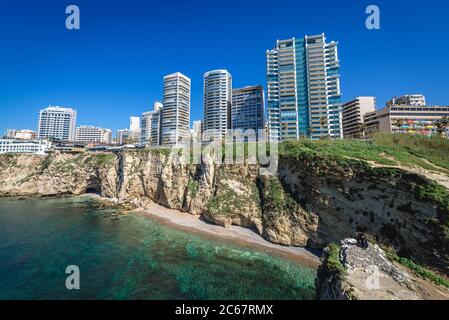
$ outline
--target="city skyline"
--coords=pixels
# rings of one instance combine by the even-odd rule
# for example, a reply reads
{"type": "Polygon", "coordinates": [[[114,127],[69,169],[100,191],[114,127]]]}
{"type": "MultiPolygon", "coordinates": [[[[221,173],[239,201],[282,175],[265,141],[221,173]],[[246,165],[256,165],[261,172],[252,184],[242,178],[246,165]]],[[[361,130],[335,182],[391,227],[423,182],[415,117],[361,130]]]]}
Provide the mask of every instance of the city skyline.
{"type": "MultiPolygon", "coordinates": [[[[449,5],[445,3],[429,3],[413,6],[403,1],[393,4],[380,0],[382,30],[370,31],[364,27],[366,2],[362,1],[343,12],[333,2],[323,1],[329,5],[324,13],[328,20],[313,21],[313,15],[304,17],[303,21],[281,21],[268,30],[261,21],[254,25],[260,30],[250,39],[240,39],[236,35],[247,25],[241,13],[233,13],[236,19],[229,32],[218,26],[207,31],[189,19],[185,29],[193,36],[168,45],[163,38],[172,30],[155,32],[147,28],[163,18],[143,17],[139,11],[149,4],[130,6],[123,21],[119,19],[118,6],[109,7],[107,12],[119,21],[106,38],[98,41],[108,31],[100,23],[106,23],[107,15],[101,13],[101,5],[79,1],[83,22],[80,30],[71,33],[58,25],[65,19],[63,6],[47,4],[39,5],[8,4],[3,12],[17,12],[26,8],[22,19],[30,19],[33,30],[20,25],[21,21],[12,21],[6,17],[0,22],[0,34],[5,42],[5,50],[0,54],[2,70],[0,81],[3,91],[0,97],[0,106],[4,112],[0,120],[0,132],[9,128],[37,129],[36,114],[47,105],[73,106],[78,112],[78,124],[110,128],[115,131],[126,127],[130,115],[138,116],[152,109],[153,102],[162,100],[163,75],[179,71],[192,78],[191,122],[203,119],[202,75],[208,70],[227,69],[232,74],[234,88],[261,84],[266,91],[265,68],[265,51],[271,49],[275,40],[325,33],[328,38],[339,42],[342,71],[342,101],[346,102],[358,96],[376,96],[379,109],[394,96],[411,93],[421,93],[427,96],[431,105],[448,105],[445,90],[449,85],[445,75],[448,67],[439,51],[431,53],[412,42],[424,35],[430,40],[442,38],[444,28],[437,16],[449,5]],[[24,48],[25,42],[30,51],[24,51],[16,58],[12,58],[13,49],[24,48]],[[223,52],[213,47],[222,40],[230,49],[223,52]],[[56,53],[47,44],[52,42],[63,48],[56,53]],[[122,44],[128,49],[123,57],[123,50],[112,51],[122,44]],[[330,17],[333,10],[341,15],[338,21],[330,17]],[[420,14],[420,21],[413,21],[412,12],[420,14]],[[218,41],[209,35],[226,35],[218,41]],[[129,41],[121,35],[135,33],[129,41]],[[158,53],[149,52],[162,47],[167,48],[158,53]],[[191,53],[185,50],[189,47],[200,49],[191,53]],[[147,44],[140,40],[144,35],[149,37],[147,44]],[[16,39],[7,33],[14,28],[16,39]],[[193,32],[197,32],[202,36],[195,40],[193,32]],[[21,118],[14,113],[21,109],[21,118]],[[354,29],[354,34],[348,34],[348,29],[354,29]],[[98,22],[91,20],[98,15],[98,22]],[[195,53],[200,57],[191,59],[195,53]],[[394,36],[395,30],[401,37],[394,36]],[[151,59],[157,58],[155,64],[151,59]]],[[[275,12],[291,9],[313,9],[316,5],[283,1],[284,7],[274,8],[275,12]]],[[[230,10],[214,3],[209,10],[216,11],[220,17],[230,10]]],[[[178,16],[185,10],[195,12],[195,5],[190,8],[182,5],[173,11],[173,16],[178,16]]],[[[166,12],[167,8],[162,4],[153,6],[151,12],[166,12]]],[[[268,13],[266,5],[262,4],[255,10],[268,13]]],[[[244,8],[249,8],[250,2],[242,4],[244,8]]]]}

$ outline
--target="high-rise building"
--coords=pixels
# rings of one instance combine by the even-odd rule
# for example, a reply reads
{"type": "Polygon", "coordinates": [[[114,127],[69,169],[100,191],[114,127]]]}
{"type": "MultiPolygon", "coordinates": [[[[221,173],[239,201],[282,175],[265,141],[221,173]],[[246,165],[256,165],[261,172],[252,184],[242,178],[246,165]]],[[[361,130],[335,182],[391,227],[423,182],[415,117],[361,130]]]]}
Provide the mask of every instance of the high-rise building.
{"type": "Polygon", "coordinates": [[[218,137],[223,137],[231,127],[231,116],[232,94],[232,78],[230,73],[226,70],[215,70],[204,73],[204,111],[203,132],[209,136],[212,135],[218,137]]]}
{"type": "Polygon", "coordinates": [[[131,116],[130,119],[130,131],[136,132],[140,130],[140,118],[135,116],[131,116]]]}
{"type": "Polygon", "coordinates": [[[232,92],[231,125],[233,130],[237,129],[246,130],[253,129],[256,133],[260,130],[264,128],[264,91],[262,86],[249,86],[244,88],[234,89],[232,92]]]}
{"type": "Polygon", "coordinates": [[[76,121],[77,113],[74,109],[70,108],[64,108],[56,106],[48,106],[50,107],[40,110],[39,116],[38,131],[38,139],[56,139],[64,141],[74,141],[76,133],[76,121]]]}
{"type": "Polygon", "coordinates": [[[293,139],[299,139],[302,135],[315,139],[327,137],[334,139],[342,137],[341,101],[339,65],[337,42],[327,42],[324,34],[313,36],[306,36],[300,39],[293,38],[285,40],[278,40],[275,49],[267,51],[267,104],[268,128],[270,139],[279,141],[293,139]]]}
{"type": "Polygon", "coordinates": [[[162,114],[161,139],[161,144],[165,146],[171,146],[188,139],[189,138],[190,120],[190,106],[191,80],[181,73],[177,72],[164,77],[163,105],[162,114]]]}
{"type": "Polygon", "coordinates": [[[163,104],[159,102],[154,103],[153,111],[146,112],[142,114],[141,121],[141,143],[147,143],[153,146],[157,146],[161,143],[160,139],[161,135],[161,125],[163,104]]]}
{"type": "Polygon", "coordinates": [[[112,144],[112,131],[109,129],[91,126],[81,126],[76,129],[76,142],[97,143],[112,144]]]}
{"type": "Polygon", "coordinates": [[[132,116],[130,118],[130,128],[129,126],[130,134],[129,139],[131,143],[139,143],[141,138],[141,122],[140,117],[132,116]]]}
{"type": "Polygon", "coordinates": [[[387,102],[387,106],[401,105],[410,106],[426,106],[426,100],[424,95],[418,94],[408,94],[410,95],[406,95],[399,97],[395,97],[391,99],[391,100],[387,102]]]}
{"type": "Polygon", "coordinates": [[[200,140],[202,139],[202,121],[198,120],[199,121],[194,121],[193,124],[192,132],[192,136],[200,140]]]}
{"type": "Polygon", "coordinates": [[[357,98],[344,104],[342,114],[342,122],[344,138],[354,138],[361,139],[365,138],[364,121],[364,115],[367,113],[376,111],[376,97],[357,97],[357,98]]]}

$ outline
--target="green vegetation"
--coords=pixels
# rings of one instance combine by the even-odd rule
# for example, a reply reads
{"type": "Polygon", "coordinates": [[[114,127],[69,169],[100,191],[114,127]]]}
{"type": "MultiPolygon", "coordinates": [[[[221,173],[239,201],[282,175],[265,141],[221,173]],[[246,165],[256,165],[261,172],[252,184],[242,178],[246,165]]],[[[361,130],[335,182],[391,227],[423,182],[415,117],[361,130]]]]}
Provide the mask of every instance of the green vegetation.
{"type": "MultiPolygon", "coordinates": [[[[225,168],[221,167],[218,171],[217,185],[215,189],[215,193],[209,200],[207,204],[207,210],[210,214],[219,216],[232,218],[238,216],[243,212],[247,212],[249,210],[255,210],[257,211],[260,206],[259,190],[254,180],[246,176],[239,175],[239,173],[229,174],[225,168]],[[228,181],[234,181],[235,185],[228,181]]],[[[189,181],[189,189],[193,187],[189,181]]]]}
{"type": "Polygon", "coordinates": [[[42,173],[48,169],[51,164],[53,160],[52,161],[52,157],[49,153],[49,155],[47,155],[44,159],[41,164],[40,171],[42,173]]]}
{"type": "Polygon", "coordinates": [[[116,156],[115,154],[111,153],[97,153],[93,154],[89,154],[86,156],[81,158],[77,157],[73,160],[73,163],[82,165],[86,165],[88,164],[101,167],[111,164],[115,160],[116,156]],[[84,161],[84,163],[81,162],[82,158],[84,161]]]}
{"type": "Polygon", "coordinates": [[[289,212],[294,211],[298,208],[298,204],[289,194],[285,192],[283,187],[281,183],[277,177],[271,177],[266,181],[266,186],[268,193],[265,200],[265,204],[271,207],[268,211],[273,211],[272,208],[275,211],[283,211],[285,210],[289,212]]]}
{"type": "Polygon", "coordinates": [[[158,148],[152,147],[148,149],[143,149],[143,151],[148,152],[149,149],[149,153],[156,155],[160,154],[162,155],[169,156],[171,151],[171,149],[170,148],[156,147],[158,148]]]}
{"type": "Polygon", "coordinates": [[[417,264],[413,261],[409,259],[397,256],[393,249],[389,248],[384,248],[387,254],[387,258],[391,260],[399,263],[413,271],[418,275],[425,279],[430,281],[436,284],[444,286],[449,288],[449,282],[448,280],[433,272],[417,264]]]}
{"type": "Polygon", "coordinates": [[[331,243],[328,247],[328,254],[325,264],[326,262],[326,267],[327,271],[331,273],[333,275],[339,277],[343,277],[346,273],[347,271],[340,261],[340,253],[341,249],[340,246],[334,243],[331,243]]]}
{"type": "Polygon", "coordinates": [[[216,195],[211,197],[207,205],[207,209],[209,213],[216,214],[222,216],[227,216],[232,217],[235,213],[240,212],[244,210],[245,206],[244,202],[240,196],[234,191],[227,186],[221,185],[220,190],[216,195]]]}
{"type": "Polygon", "coordinates": [[[428,170],[441,171],[445,173],[449,173],[449,140],[436,136],[430,137],[418,135],[402,134],[377,134],[370,140],[354,140],[350,139],[336,140],[323,140],[313,141],[305,139],[297,141],[288,141],[281,144],[279,149],[281,157],[316,156],[337,157],[349,158],[375,162],[386,165],[401,165],[408,166],[412,165],[421,167],[428,170]]]}
{"type": "Polygon", "coordinates": [[[417,186],[416,191],[418,198],[425,200],[429,200],[437,204],[438,204],[449,212],[449,193],[446,188],[437,184],[432,182],[425,185],[421,185],[417,186]]]}
{"type": "Polygon", "coordinates": [[[116,157],[115,154],[110,153],[106,153],[104,154],[98,154],[93,156],[95,161],[98,166],[104,166],[110,164],[114,161],[116,157]]]}
{"type": "Polygon", "coordinates": [[[293,195],[289,193],[289,191],[285,189],[278,177],[272,176],[261,179],[262,187],[264,196],[262,201],[264,214],[263,219],[265,227],[272,227],[276,228],[280,225],[286,224],[290,221],[296,221],[300,217],[304,218],[306,223],[312,224],[313,222],[312,218],[307,211],[306,212],[295,199],[293,195]]]}
{"type": "Polygon", "coordinates": [[[194,180],[189,180],[188,184],[188,188],[191,193],[192,197],[196,197],[195,196],[198,190],[198,182],[194,180]]]}

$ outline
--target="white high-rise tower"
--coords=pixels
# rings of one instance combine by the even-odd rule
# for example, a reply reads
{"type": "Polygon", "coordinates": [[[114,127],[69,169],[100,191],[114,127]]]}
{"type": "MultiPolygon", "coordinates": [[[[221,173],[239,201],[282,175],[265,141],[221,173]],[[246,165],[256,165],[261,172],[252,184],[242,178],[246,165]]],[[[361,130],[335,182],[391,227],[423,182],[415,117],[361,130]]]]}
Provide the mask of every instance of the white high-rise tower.
{"type": "Polygon", "coordinates": [[[189,139],[190,131],[190,106],[191,84],[191,79],[178,72],[164,77],[164,84],[163,103],[162,114],[161,137],[161,144],[167,146],[171,146],[189,139]]]}
{"type": "Polygon", "coordinates": [[[230,73],[226,70],[215,70],[204,73],[204,117],[203,130],[205,134],[209,136],[211,135],[224,137],[228,129],[231,129],[231,117],[232,95],[232,78],[230,73]]]}

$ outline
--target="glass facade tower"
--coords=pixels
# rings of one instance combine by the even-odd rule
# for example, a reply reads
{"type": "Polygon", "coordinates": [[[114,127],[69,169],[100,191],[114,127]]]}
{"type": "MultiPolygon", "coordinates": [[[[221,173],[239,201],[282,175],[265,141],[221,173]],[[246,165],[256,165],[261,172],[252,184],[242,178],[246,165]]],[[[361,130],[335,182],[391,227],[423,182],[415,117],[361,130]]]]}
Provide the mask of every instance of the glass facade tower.
{"type": "Polygon", "coordinates": [[[339,62],[336,42],[327,43],[324,34],[315,36],[306,36],[301,39],[278,40],[274,49],[267,51],[267,104],[268,130],[270,139],[278,141],[297,139],[303,136],[313,139],[319,139],[327,137],[333,139],[342,138],[341,113],[342,108],[340,87],[339,62]]]}

